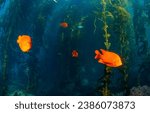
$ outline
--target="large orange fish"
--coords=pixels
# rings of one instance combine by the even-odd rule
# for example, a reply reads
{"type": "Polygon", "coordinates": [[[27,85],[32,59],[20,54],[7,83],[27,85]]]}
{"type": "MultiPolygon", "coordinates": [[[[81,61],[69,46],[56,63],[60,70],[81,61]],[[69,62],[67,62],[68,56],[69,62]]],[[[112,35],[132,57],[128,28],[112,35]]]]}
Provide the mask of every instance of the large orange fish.
{"type": "Polygon", "coordinates": [[[118,67],[122,65],[122,63],[121,59],[119,55],[113,52],[110,52],[103,49],[100,49],[100,51],[99,50],[95,50],[95,55],[96,53],[95,59],[99,61],[98,62],[107,65],[105,66],[114,67],[118,67]],[[101,53],[99,52],[101,51],[101,53]]]}
{"type": "Polygon", "coordinates": [[[78,57],[78,53],[77,50],[73,50],[72,53],[72,57],[78,58],[76,57],[78,57]]]}
{"type": "Polygon", "coordinates": [[[21,35],[23,36],[19,35],[17,41],[17,42],[19,45],[20,49],[24,52],[29,52],[30,48],[31,50],[32,45],[32,41],[30,36],[26,35],[21,35]]]}
{"type": "Polygon", "coordinates": [[[60,26],[64,28],[67,28],[69,26],[67,22],[63,22],[59,24],[61,25],[60,26]]]}

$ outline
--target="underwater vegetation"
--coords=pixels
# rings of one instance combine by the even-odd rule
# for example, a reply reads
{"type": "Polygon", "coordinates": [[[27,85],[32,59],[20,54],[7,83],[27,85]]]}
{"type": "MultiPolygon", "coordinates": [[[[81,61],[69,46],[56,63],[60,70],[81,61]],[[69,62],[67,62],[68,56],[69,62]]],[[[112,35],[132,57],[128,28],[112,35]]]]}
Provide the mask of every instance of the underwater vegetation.
{"type": "Polygon", "coordinates": [[[150,95],[150,37],[150,0],[72,0],[33,0],[35,1],[27,0],[0,0],[0,78],[0,95],[20,96],[22,95],[26,96],[33,95],[48,95],[46,96],[55,95],[93,95],[100,96],[123,95],[139,95],[141,96],[150,95]]]}

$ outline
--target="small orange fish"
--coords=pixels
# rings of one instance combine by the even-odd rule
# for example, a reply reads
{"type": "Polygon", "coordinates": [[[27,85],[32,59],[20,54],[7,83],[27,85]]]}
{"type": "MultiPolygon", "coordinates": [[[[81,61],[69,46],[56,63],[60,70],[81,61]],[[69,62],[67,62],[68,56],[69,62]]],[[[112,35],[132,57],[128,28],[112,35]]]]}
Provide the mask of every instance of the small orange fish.
{"type": "Polygon", "coordinates": [[[32,45],[32,41],[30,36],[26,35],[21,35],[23,36],[19,35],[17,41],[17,42],[19,45],[20,49],[24,52],[29,52],[30,48],[31,50],[32,45]]]}
{"type": "Polygon", "coordinates": [[[78,57],[78,53],[77,50],[73,50],[72,53],[72,57],[77,58],[78,57]]]}
{"type": "Polygon", "coordinates": [[[67,28],[69,26],[67,22],[63,22],[59,24],[61,25],[60,26],[64,28],[67,28]]]}
{"type": "Polygon", "coordinates": [[[96,50],[95,51],[95,55],[96,53],[95,59],[99,61],[98,62],[107,65],[105,66],[114,67],[118,67],[122,65],[122,63],[121,59],[119,55],[113,52],[110,52],[103,49],[100,49],[100,51],[96,50]],[[100,52],[101,50],[101,54],[100,52]]]}

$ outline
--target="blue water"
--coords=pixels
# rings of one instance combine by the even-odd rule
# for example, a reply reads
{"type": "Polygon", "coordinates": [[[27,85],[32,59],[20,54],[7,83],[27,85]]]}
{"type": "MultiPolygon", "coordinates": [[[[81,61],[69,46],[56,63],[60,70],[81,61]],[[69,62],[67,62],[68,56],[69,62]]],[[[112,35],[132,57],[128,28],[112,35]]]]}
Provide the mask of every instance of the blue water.
{"type": "MultiPolygon", "coordinates": [[[[95,55],[94,51],[98,49],[106,49],[104,42],[103,18],[102,16],[103,6],[100,0],[33,0],[35,1],[28,0],[1,0],[0,3],[0,74],[0,95],[106,95],[100,91],[106,86],[105,81],[106,75],[105,71],[106,65],[99,63],[94,59],[95,55]],[[19,35],[29,35],[32,39],[32,47],[28,54],[21,51],[16,41],[19,35]],[[79,58],[72,58],[72,50],[77,50],[79,54],[79,58]],[[59,25],[63,22],[68,22],[68,27],[64,28],[59,25]]],[[[106,20],[108,27],[108,32],[112,36],[108,39],[112,46],[108,49],[118,54],[122,59],[123,63],[123,67],[112,68],[106,83],[108,84],[109,95],[140,95],[136,92],[141,91],[143,95],[150,95],[150,49],[150,31],[150,0],[110,0],[112,4],[107,2],[106,9],[106,15],[109,11],[113,16],[108,15],[106,20]],[[128,19],[123,21],[126,17],[121,18],[122,12],[116,8],[122,7],[129,15],[128,19]],[[121,28],[123,31],[123,37],[125,37],[124,42],[121,41],[121,28]],[[121,47],[123,47],[123,52],[121,52],[121,47]],[[127,74],[127,80],[124,79],[127,74]],[[147,92],[145,94],[145,88],[147,92]]]]}

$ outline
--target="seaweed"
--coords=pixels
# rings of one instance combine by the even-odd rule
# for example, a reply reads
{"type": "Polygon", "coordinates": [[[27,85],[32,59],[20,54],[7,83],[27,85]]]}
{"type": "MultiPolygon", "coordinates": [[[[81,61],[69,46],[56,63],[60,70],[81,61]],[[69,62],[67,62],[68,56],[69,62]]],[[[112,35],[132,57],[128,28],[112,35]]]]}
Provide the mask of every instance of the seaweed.
{"type": "MultiPolygon", "coordinates": [[[[13,30],[15,29],[13,29],[15,26],[13,23],[16,21],[15,18],[12,18],[12,23],[10,23],[4,27],[5,32],[5,36],[3,37],[6,37],[4,41],[3,39],[5,45],[3,51],[3,53],[4,57],[3,55],[2,66],[2,74],[3,84],[2,95],[7,95],[8,89],[8,82],[7,84],[8,78],[8,71],[9,57],[9,47],[10,43],[9,45],[11,36],[13,34],[13,30]]],[[[12,0],[12,5],[14,3],[12,0]]]]}
{"type": "MultiPolygon", "coordinates": [[[[108,18],[111,14],[111,17],[113,17],[112,13],[108,11],[107,10],[107,5],[108,1],[106,0],[101,0],[100,4],[102,5],[102,16],[101,14],[102,18],[99,20],[101,20],[103,24],[103,28],[102,29],[104,33],[103,37],[104,37],[105,40],[104,43],[106,50],[109,50],[111,45],[110,41],[109,43],[109,39],[111,36],[109,32],[108,33],[108,29],[107,16],[108,18]]],[[[100,79],[101,80],[97,82],[102,82],[102,83],[101,85],[97,87],[97,91],[104,96],[108,96],[111,95],[110,89],[109,88],[110,82],[110,78],[112,71],[111,67],[105,66],[103,78],[102,76],[102,80],[100,79]]]]}
{"type": "MultiPolygon", "coordinates": [[[[128,64],[129,66],[128,62],[130,53],[129,50],[129,41],[128,30],[130,23],[130,15],[128,11],[123,7],[124,1],[117,1],[107,0],[103,0],[101,1],[102,9],[102,15],[101,13],[102,18],[98,20],[102,21],[103,25],[103,27],[102,29],[104,33],[103,38],[104,36],[105,41],[104,43],[106,50],[109,50],[112,44],[111,44],[109,40],[111,36],[112,35],[108,32],[112,29],[109,30],[109,26],[111,20],[112,20],[113,21],[113,25],[110,26],[112,27],[110,28],[115,29],[112,33],[114,34],[115,33],[118,38],[116,39],[118,44],[117,46],[120,47],[120,51],[123,61],[124,65],[120,68],[119,69],[120,72],[123,76],[123,84],[125,92],[125,95],[129,95],[128,80],[128,69],[129,71],[128,64]],[[109,19],[108,21],[108,17],[111,19],[110,21],[109,19]]],[[[109,87],[110,81],[111,83],[110,76],[112,74],[112,70],[111,68],[106,66],[105,69],[102,81],[103,83],[101,84],[103,84],[99,91],[103,94],[101,95],[111,95],[109,87]]],[[[98,17],[99,18],[100,13],[96,12],[94,12],[98,17]]],[[[114,38],[113,35],[112,37],[114,38]]]]}
{"type": "Polygon", "coordinates": [[[135,34],[136,47],[137,49],[136,48],[136,53],[137,59],[140,59],[138,63],[139,65],[137,70],[138,74],[137,79],[137,85],[141,86],[141,75],[143,75],[143,73],[142,73],[145,67],[144,65],[143,65],[145,61],[145,57],[148,56],[149,56],[148,53],[149,52],[148,49],[148,37],[146,37],[146,23],[150,23],[146,20],[150,20],[148,19],[149,17],[149,12],[148,14],[149,10],[149,5],[148,5],[150,2],[149,0],[144,0],[144,6],[141,5],[139,1],[134,1],[133,10],[134,8],[133,22],[135,34]],[[145,15],[147,14],[147,16],[143,16],[145,15]]]}
{"type": "Polygon", "coordinates": [[[130,51],[129,46],[129,34],[128,36],[129,32],[128,29],[130,29],[130,15],[126,9],[125,9],[123,5],[120,4],[124,4],[124,1],[120,1],[119,5],[117,4],[113,4],[113,9],[114,7],[113,14],[113,15],[117,15],[113,17],[116,19],[114,19],[114,23],[113,27],[115,30],[115,35],[116,33],[118,38],[119,36],[120,52],[120,53],[122,57],[123,62],[123,66],[120,68],[119,69],[119,70],[121,74],[122,76],[123,74],[123,85],[125,92],[124,90],[125,95],[129,95],[128,80],[128,75],[129,77],[128,73],[129,67],[128,61],[129,62],[130,51]]]}

